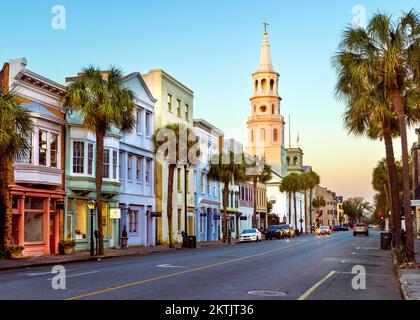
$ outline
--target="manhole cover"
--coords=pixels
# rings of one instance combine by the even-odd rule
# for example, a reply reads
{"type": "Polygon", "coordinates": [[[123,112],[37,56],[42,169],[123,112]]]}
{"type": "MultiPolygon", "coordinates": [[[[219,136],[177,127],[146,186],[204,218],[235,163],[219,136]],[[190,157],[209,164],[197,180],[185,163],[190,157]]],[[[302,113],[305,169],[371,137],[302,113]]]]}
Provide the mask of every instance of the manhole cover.
{"type": "Polygon", "coordinates": [[[260,290],[256,291],[249,291],[248,294],[258,296],[263,296],[267,297],[272,296],[286,296],[287,294],[286,292],[278,291],[263,290],[260,290]]]}

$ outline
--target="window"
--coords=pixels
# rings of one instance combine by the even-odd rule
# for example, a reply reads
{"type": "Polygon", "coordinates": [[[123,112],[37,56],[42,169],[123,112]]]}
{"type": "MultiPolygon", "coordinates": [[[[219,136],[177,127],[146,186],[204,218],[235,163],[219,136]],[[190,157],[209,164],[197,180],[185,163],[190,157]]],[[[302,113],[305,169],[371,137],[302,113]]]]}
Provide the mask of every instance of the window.
{"type": "Polygon", "coordinates": [[[278,140],[278,131],[279,130],[275,129],[273,131],[273,139],[276,143],[278,140]]]}
{"type": "Polygon", "coordinates": [[[293,165],[296,166],[298,162],[296,155],[293,159],[293,165]]]}
{"type": "Polygon", "coordinates": [[[93,145],[94,144],[90,143],[88,145],[88,165],[87,163],[88,170],[88,174],[91,175],[93,174],[93,145]]]}
{"type": "Polygon", "coordinates": [[[148,137],[152,136],[152,114],[150,112],[146,112],[146,136],[148,137]]]}
{"type": "Polygon", "coordinates": [[[34,198],[26,197],[24,206],[25,210],[44,210],[44,199],[40,198],[34,198]]]}
{"type": "Polygon", "coordinates": [[[137,157],[136,170],[136,180],[139,182],[143,182],[141,181],[142,179],[142,164],[143,158],[141,157],[137,157]]]}
{"type": "Polygon", "coordinates": [[[129,215],[129,232],[132,233],[137,233],[138,225],[138,210],[130,210],[129,215]]]}
{"type": "Polygon", "coordinates": [[[52,133],[50,135],[50,166],[56,168],[57,168],[58,144],[58,135],[53,133],[52,133]]]}
{"type": "Polygon", "coordinates": [[[168,94],[167,101],[168,107],[168,111],[172,112],[172,95],[170,94],[168,94]]]}
{"type": "Polygon", "coordinates": [[[265,141],[265,130],[263,127],[260,132],[261,132],[261,136],[260,139],[261,141],[265,141]]]}
{"type": "Polygon", "coordinates": [[[113,160],[112,164],[113,168],[113,172],[112,175],[114,180],[118,179],[117,178],[117,168],[118,156],[118,152],[115,150],[113,150],[113,160]]]}
{"type": "Polygon", "coordinates": [[[127,168],[127,178],[128,180],[132,180],[132,155],[128,155],[127,168]]]}
{"type": "Polygon", "coordinates": [[[258,80],[256,80],[255,83],[255,92],[259,91],[258,90],[258,80]]]}
{"type": "Polygon", "coordinates": [[[42,213],[25,213],[24,218],[24,241],[27,242],[39,242],[44,241],[44,214],[42,213]]]}
{"type": "Polygon", "coordinates": [[[251,130],[250,135],[251,142],[253,142],[254,141],[253,130],[251,130]]]}
{"type": "Polygon", "coordinates": [[[211,190],[210,185],[211,183],[209,178],[207,177],[206,176],[207,186],[207,190],[206,188],[207,192],[208,193],[210,194],[211,190]]]}
{"type": "Polygon", "coordinates": [[[274,81],[272,78],[270,81],[270,89],[272,93],[274,89],[274,81]]]}
{"type": "Polygon", "coordinates": [[[73,144],[73,173],[84,173],[84,142],[74,141],[73,144]]]}
{"type": "Polygon", "coordinates": [[[108,149],[104,149],[103,156],[103,178],[105,179],[109,179],[110,177],[110,150],[108,149]]]}
{"type": "Polygon", "coordinates": [[[216,195],[216,180],[213,180],[213,195],[216,195]]]}
{"type": "Polygon", "coordinates": [[[205,193],[205,173],[201,173],[201,193],[205,193]]]}
{"type": "Polygon", "coordinates": [[[181,100],[177,99],[177,116],[181,118],[181,100]]]}
{"type": "Polygon", "coordinates": [[[39,165],[46,166],[47,164],[47,131],[41,130],[39,130],[39,165]]]}
{"type": "Polygon", "coordinates": [[[32,138],[32,134],[31,134],[27,136],[27,143],[28,147],[25,151],[23,155],[21,157],[17,157],[16,160],[17,163],[24,163],[31,164],[32,162],[32,151],[33,147],[32,138]]]}
{"type": "Polygon", "coordinates": [[[276,105],[272,104],[272,113],[274,116],[275,112],[275,106],[276,105]]]}
{"type": "Polygon", "coordinates": [[[178,192],[182,192],[181,187],[181,170],[179,167],[177,170],[177,186],[178,192]]]}
{"type": "Polygon", "coordinates": [[[205,225],[205,208],[201,208],[200,221],[200,233],[204,233],[205,225]]]}
{"type": "Polygon", "coordinates": [[[145,180],[147,184],[150,184],[151,181],[150,180],[151,165],[151,161],[150,159],[146,159],[146,167],[145,176],[145,180]]]}
{"type": "Polygon", "coordinates": [[[189,113],[189,105],[187,104],[185,104],[185,120],[188,121],[189,121],[190,116],[189,113]]]}
{"type": "Polygon", "coordinates": [[[266,79],[263,79],[261,82],[261,90],[262,92],[266,92],[267,85],[265,84],[267,83],[266,79]]]}
{"type": "Polygon", "coordinates": [[[137,110],[137,115],[136,128],[137,134],[142,134],[142,110],[140,109],[137,110]]]}
{"type": "Polygon", "coordinates": [[[120,150],[119,155],[119,179],[122,180],[123,180],[123,166],[124,156],[124,152],[121,152],[120,150]]]}

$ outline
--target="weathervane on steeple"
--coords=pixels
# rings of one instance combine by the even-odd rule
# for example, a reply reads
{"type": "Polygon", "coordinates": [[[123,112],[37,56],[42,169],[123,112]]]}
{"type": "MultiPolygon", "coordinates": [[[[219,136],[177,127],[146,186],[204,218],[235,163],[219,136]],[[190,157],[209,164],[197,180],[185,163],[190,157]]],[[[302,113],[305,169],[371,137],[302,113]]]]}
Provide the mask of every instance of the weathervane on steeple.
{"type": "Polygon", "coordinates": [[[264,32],[267,33],[267,26],[269,26],[269,22],[268,24],[264,18],[263,26],[264,24],[264,32]]]}

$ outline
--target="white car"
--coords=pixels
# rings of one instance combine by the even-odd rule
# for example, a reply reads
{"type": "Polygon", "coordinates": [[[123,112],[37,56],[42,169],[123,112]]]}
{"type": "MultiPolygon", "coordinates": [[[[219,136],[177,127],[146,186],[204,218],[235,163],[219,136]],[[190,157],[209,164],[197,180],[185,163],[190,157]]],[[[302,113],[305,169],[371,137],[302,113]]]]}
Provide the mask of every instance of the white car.
{"type": "Polygon", "coordinates": [[[242,232],[239,237],[239,241],[242,242],[254,241],[257,242],[262,241],[262,235],[260,231],[257,229],[253,228],[251,229],[247,229],[243,231],[242,232]]]}

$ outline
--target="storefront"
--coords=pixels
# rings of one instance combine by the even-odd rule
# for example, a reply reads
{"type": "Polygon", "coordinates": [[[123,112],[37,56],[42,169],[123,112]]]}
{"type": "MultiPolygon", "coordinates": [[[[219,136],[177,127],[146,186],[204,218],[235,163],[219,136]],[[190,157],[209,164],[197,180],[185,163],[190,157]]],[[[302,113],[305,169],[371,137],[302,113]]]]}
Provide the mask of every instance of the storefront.
{"type": "Polygon", "coordinates": [[[11,190],[13,198],[13,215],[12,219],[13,237],[13,244],[24,246],[23,256],[28,256],[48,254],[57,254],[59,239],[62,238],[64,226],[64,217],[63,204],[65,192],[61,191],[41,189],[35,189],[18,186],[13,186],[11,190]]]}

